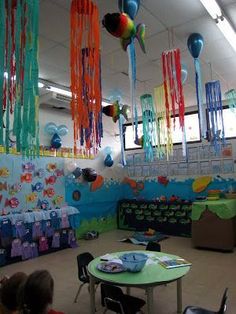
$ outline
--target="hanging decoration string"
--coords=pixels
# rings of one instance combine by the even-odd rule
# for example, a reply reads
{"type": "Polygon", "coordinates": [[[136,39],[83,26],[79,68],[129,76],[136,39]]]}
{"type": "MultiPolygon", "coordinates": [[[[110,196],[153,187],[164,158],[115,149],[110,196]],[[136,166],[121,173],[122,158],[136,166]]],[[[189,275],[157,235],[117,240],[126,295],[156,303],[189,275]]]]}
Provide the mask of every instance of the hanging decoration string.
{"type": "Polygon", "coordinates": [[[207,110],[210,116],[211,138],[211,142],[213,143],[215,151],[218,153],[220,152],[220,145],[221,141],[222,141],[224,145],[225,140],[224,123],[223,116],[223,112],[222,99],[220,83],[219,81],[213,81],[205,84],[207,110]]]}
{"type": "Polygon", "coordinates": [[[7,1],[1,1],[0,16],[0,100],[1,104],[0,109],[0,145],[4,146],[7,154],[9,153],[10,143],[9,136],[11,131],[16,138],[16,146],[17,152],[21,152],[24,157],[34,157],[39,156],[38,107],[38,99],[39,95],[38,88],[38,20],[39,4],[38,0],[34,1],[28,0],[9,0],[7,1]],[[3,114],[6,110],[6,117],[5,130],[3,130],[3,114]],[[12,119],[13,121],[13,130],[12,127],[12,119]]]}
{"type": "Polygon", "coordinates": [[[101,139],[103,134],[102,123],[102,114],[101,79],[100,50],[100,32],[98,7],[90,0],[72,0],[70,13],[71,19],[71,49],[70,53],[71,77],[71,90],[72,94],[71,107],[72,117],[74,125],[74,151],[77,152],[77,148],[80,148],[80,153],[88,155],[91,154],[96,154],[101,145],[101,139]]]}
{"type": "Polygon", "coordinates": [[[121,150],[121,161],[123,166],[126,166],[127,165],[126,160],[125,152],[124,147],[124,125],[125,119],[123,115],[120,115],[119,120],[119,132],[120,136],[121,150]]]}
{"type": "Polygon", "coordinates": [[[157,135],[155,120],[155,114],[152,95],[148,94],[143,94],[140,98],[142,110],[143,132],[143,147],[145,154],[145,159],[148,163],[154,160],[154,155],[153,146],[156,146],[156,133],[157,135]]]}
{"type": "Polygon", "coordinates": [[[164,51],[162,54],[162,67],[163,71],[164,91],[165,98],[166,116],[166,121],[168,132],[170,132],[171,126],[171,120],[170,116],[172,113],[173,119],[173,127],[175,130],[176,118],[176,111],[178,111],[179,121],[179,126],[182,132],[182,139],[183,155],[186,156],[186,150],[185,131],[184,122],[185,106],[184,99],[182,82],[181,77],[181,64],[180,49],[171,49],[173,50],[164,51]]]}

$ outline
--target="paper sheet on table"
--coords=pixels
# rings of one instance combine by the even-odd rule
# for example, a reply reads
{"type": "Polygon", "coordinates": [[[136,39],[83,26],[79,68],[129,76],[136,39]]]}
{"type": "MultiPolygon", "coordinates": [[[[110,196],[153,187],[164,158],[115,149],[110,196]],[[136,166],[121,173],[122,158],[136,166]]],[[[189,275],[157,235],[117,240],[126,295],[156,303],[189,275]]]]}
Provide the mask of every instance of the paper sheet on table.
{"type": "Polygon", "coordinates": [[[102,256],[100,256],[100,260],[109,261],[109,262],[113,262],[117,263],[122,264],[122,261],[118,258],[116,258],[118,257],[111,254],[106,254],[102,256]]]}

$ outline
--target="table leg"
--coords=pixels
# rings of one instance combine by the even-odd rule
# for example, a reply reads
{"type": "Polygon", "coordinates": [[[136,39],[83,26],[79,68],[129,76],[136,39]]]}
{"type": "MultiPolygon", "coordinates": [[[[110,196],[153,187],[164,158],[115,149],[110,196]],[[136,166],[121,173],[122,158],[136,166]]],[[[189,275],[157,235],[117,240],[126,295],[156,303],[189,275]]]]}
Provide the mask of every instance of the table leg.
{"type": "Polygon", "coordinates": [[[182,314],[182,280],[180,277],[177,281],[177,312],[178,314],[182,314]]]}
{"type": "Polygon", "coordinates": [[[147,314],[151,314],[154,313],[153,308],[153,287],[148,287],[147,289],[146,287],[147,299],[147,314]]]}
{"type": "Polygon", "coordinates": [[[95,281],[94,277],[90,275],[90,281],[89,283],[90,287],[89,285],[90,289],[90,314],[94,314],[95,312],[95,281]]]}
{"type": "Polygon", "coordinates": [[[126,294],[129,295],[130,295],[130,289],[131,291],[130,287],[127,287],[126,290],[126,294]]]}

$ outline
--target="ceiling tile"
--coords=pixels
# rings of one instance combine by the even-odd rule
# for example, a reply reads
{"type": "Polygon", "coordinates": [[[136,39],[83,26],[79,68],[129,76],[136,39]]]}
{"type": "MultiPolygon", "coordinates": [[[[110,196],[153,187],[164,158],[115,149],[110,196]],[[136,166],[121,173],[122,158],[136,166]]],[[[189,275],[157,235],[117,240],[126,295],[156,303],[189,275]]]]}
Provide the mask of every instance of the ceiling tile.
{"type": "Polygon", "coordinates": [[[58,44],[58,43],[55,42],[46,38],[43,38],[45,37],[39,35],[39,54],[41,54],[58,44]]]}
{"type": "Polygon", "coordinates": [[[70,10],[71,2],[71,0],[51,0],[54,4],[58,5],[58,6],[68,10],[70,10]]]}
{"type": "Polygon", "coordinates": [[[64,71],[55,66],[51,65],[47,63],[45,63],[41,60],[39,60],[39,77],[43,79],[57,83],[57,81],[58,77],[64,73],[64,71]]]}
{"type": "Polygon", "coordinates": [[[58,46],[55,46],[44,53],[41,54],[41,58],[42,62],[47,63],[51,65],[53,65],[60,69],[65,71],[69,71],[70,58],[70,54],[68,49],[61,45],[56,45],[58,46]]]}

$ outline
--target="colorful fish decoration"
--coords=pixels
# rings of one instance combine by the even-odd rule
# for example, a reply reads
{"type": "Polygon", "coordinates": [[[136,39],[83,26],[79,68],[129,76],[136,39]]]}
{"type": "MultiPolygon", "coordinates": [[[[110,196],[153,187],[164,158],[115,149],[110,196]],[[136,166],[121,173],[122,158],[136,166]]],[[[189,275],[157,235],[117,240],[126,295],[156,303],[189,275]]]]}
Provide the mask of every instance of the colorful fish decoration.
{"type": "Polygon", "coordinates": [[[37,184],[31,185],[32,189],[32,192],[41,192],[44,188],[44,187],[43,183],[39,182],[35,183],[37,184]]]}
{"type": "Polygon", "coordinates": [[[53,188],[49,188],[45,190],[44,189],[43,194],[44,198],[46,196],[50,198],[54,196],[55,194],[55,192],[53,188]]]}
{"type": "Polygon", "coordinates": [[[49,202],[48,201],[44,199],[45,200],[40,201],[42,200],[38,200],[37,205],[38,208],[45,210],[49,210],[50,208],[49,202]]]}
{"type": "Polygon", "coordinates": [[[192,188],[193,192],[198,193],[199,193],[205,190],[207,187],[212,181],[212,177],[210,176],[203,176],[198,178],[197,178],[193,181],[192,186],[192,188]]]}
{"type": "Polygon", "coordinates": [[[37,193],[33,192],[27,195],[26,196],[26,202],[35,202],[37,199],[37,193]]]}
{"type": "Polygon", "coordinates": [[[131,44],[132,40],[136,37],[138,40],[141,48],[144,53],[146,52],[145,47],[144,39],[145,35],[145,25],[143,24],[139,24],[136,26],[133,20],[125,13],[113,13],[111,14],[109,13],[104,16],[102,23],[103,25],[109,33],[114,36],[121,39],[121,44],[124,51],[126,51],[128,46],[131,44]]]}
{"type": "Polygon", "coordinates": [[[127,116],[129,108],[129,106],[127,105],[123,105],[121,106],[118,101],[117,101],[110,105],[103,107],[102,112],[106,115],[110,117],[112,117],[113,122],[117,122],[117,121],[121,115],[121,113],[128,122],[128,116],[127,116]]]}
{"type": "Polygon", "coordinates": [[[104,178],[100,175],[97,175],[97,177],[95,181],[91,183],[90,187],[90,191],[93,192],[99,189],[103,186],[104,182],[104,178]]]}
{"type": "Polygon", "coordinates": [[[45,170],[40,168],[41,169],[36,170],[34,174],[34,176],[36,176],[40,178],[44,177],[45,173],[45,170]]]}
{"type": "Polygon", "coordinates": [[[132,189],[134,194],[137,195],[141,192],[140,191],[144,189],[144,184],[143,182],[139,182],[134,180],[127,177],[125,177],[123,181],[123,183],[128,184],[129,184],[132,189]]]}
{"type": "Polygon", "coordinates": [[[53,201],[54,205],[59,205],[63,202],[64,198],[63,196],[59,195],[58,195],[54,197],[53,201]]]}
{"type": "Polygon", "coordinates": [[[5,207],[9,207],[8,206],[12,208],[17,208],[20,202],[19,201],[16,197],[14,197],[10,199],[6,199],[5,203],[5,207]]]}
{"type": "Polygon", "coordinates": [[[27,183],[31,183],[32,181],[32,173],[24,173],[26,174],[22,174],[21,177],[21,181],[23,184],[23,182],[27,183]]]}
{"type": "Polygon", "coordinates": [[[55,175],[58,177],[64,176],[64,170],[62,169],[56,169],[55,171],[55,175]]]}
{"type": "Polygon", "coordinates": [[[57,164],[55,163],[50,163],[48,164],[47,165],[47,169],[49,172],[53,172],[56,171],[57,167],[57,164]]]}
{"type": "Polygon", "coordinates": [[[50,185],[48,184],[52,185],[56,183],[57,177],[54,175],[51,176],[47,178],[45,178],[45,181],[46,185],[50,185]]]}
{"type": "Polygon", "coordinates": [[[169,182],[168,178],[165,176],[158,176],[158,183],[163,184],[161,185],[167,186],[169,182]]]}
{"type": "Polygon", "coordinates": [[[28,162],[24,164],[22,164],[22,171],[25,172],[34,172],[35,168],[35,166],[32,162],[28,162]]]}
{"type": "Polygon", "coordinates": [[[0,168],[0,177],[7,178],[9,175],[9,169],[5,167],[1,167],[3,168],[0,168]]]}
{"type": "Polygon", "coordinates": [[[4,191],[3,190],[7,191],[7,182],[2,183],[1,181],[0,183],[0,191],[4,191]]]}
{"type": "Polygon", "coordinates": [[[20,183],[16,183],[12,185],[8,185],[8,191],[10,195],[14,195],[19,192],[20,192],[22,188],[22,184],[20,183]]]}

